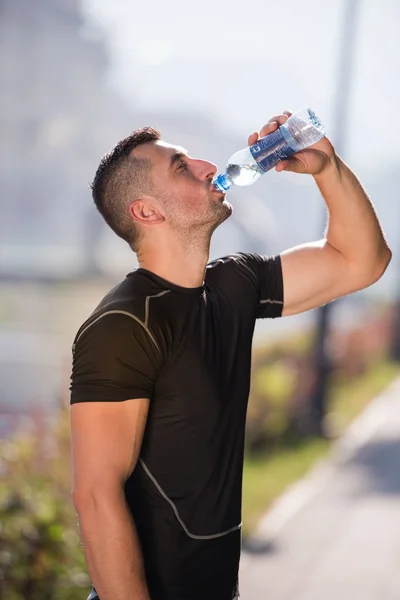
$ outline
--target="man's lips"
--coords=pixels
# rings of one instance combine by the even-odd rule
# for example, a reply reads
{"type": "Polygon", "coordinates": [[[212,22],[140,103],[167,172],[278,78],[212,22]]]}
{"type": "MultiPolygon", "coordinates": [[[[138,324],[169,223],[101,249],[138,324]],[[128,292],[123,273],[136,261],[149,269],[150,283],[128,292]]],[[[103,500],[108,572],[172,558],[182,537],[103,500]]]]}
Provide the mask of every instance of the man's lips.
{"type": "Polygon", "coordinates": [[[220,191],[215,188],[215,186],[211,185],[210,189],[208,190],[211,192],[217,194],[221,196],[225,196],[225,193],[220,191]]]}
{"type": "Polygon", "coordinates": [[[227,192],[222,192],[215,187],[212,182],[211,180],[209,183],[208,190],[209,192],[217,195],[221,198],[225,197],[226,193],[227,192]]]}

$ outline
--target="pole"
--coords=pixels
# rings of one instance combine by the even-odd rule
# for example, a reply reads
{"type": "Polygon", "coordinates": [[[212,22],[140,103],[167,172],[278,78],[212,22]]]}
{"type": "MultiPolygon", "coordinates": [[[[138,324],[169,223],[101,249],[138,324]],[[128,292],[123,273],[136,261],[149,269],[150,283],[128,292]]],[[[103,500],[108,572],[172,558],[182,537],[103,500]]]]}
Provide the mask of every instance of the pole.
{"type": "Polygon", "coordinates": [[[393,321],[392,334],[389,349],[389,355],[392,360],[396,362],[400,363],[400,277],[397,268],[397,281],[396,279],[397,292],[393,308],[393,321]]]}
{"type": "MultiPolygon", "coordinates": [[[[360,0],[345,0],[343,19],[343,30],[339,53],[336,94],[334,109],[334,139],[336,151],[340,156],[344,153],[347,140],[349,110],[348,112],[354,63],[356,30],[358,12],[360,7],[360,0]]],[[[332,365],[329,354],[328,343],[328,338],[331,320],[333,303],[325,305],[318,310],[315,349],[315,361],[316,381],[310,404],[310,424],[311,432],[318,435],[324,435],[324,428],[323,423],[326,410],[328,388],[332,371],[332,365]]],[[[324,228],[326,218],[324,213],[324,228]]]]}
{"type": "Polygon", "coordinates": [[[400,362],[400,298],[398,298],[396,302],[394,310],[395,314],[395,319],[393,337],[390,350],[391,359],[396,362],[400,362]]]}

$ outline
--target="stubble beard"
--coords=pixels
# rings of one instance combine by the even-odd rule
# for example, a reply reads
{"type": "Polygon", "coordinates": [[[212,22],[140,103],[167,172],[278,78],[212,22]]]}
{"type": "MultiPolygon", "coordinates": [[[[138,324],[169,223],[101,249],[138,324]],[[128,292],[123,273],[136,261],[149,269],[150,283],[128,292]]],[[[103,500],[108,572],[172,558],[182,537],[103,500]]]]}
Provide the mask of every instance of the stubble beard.
{"type": "Polygon", "coordinates": [[[212,235],[217,228],[231,216],[232,212],[232,207],[228,202],[224,201],[225,202],[217,203],[213,202],[210,207],[210,212],[207,218],[201,223],[194,223],[189,228],[187,232],[187,239],[190,239],[191,244],[204,249],[209,249],[212,235]]]}
{"type": "MultiPolygon", "coordinates": [[[[177,213],[169,213],[169,219],[170,223],[177,236],[184,244],[193,249],[196,248],[203,250],[209,249],[212,235],[215,230],[232,215],[232,206],[226,200],[218,202],[211,200],[208,209],[202,217],[192,222],[183,222],[177,213]]],[[[174,206],[171,202],[169,206],[174,206]]]]}
{"type": "Polygon", "coordinates": [[[212,207],[213,209],[213,217],[212,221],[210,225],[210,237],[215,230],[232,215],[233,210],[231,204],[225,200],[220,203],[213,203],[212,207]]]}

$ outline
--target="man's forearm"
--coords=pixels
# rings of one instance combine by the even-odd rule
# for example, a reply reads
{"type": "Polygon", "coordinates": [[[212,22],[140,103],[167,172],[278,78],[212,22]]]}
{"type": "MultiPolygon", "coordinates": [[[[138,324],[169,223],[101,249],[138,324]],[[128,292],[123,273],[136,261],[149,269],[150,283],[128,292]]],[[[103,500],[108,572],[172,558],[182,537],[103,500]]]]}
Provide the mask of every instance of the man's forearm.
{"type": "Polygon", "coordinates": [[[135,525],[127,507],[122,491],[114,498],[95,498],[81,504],[78,510],[81,537],[89,573],[92,582],[101,600],[126,600],[131,598],[137,600],[150,600],[145,577],[142,555],[135,525]]]}
{"type": "Polygon", "coordinates": [[[340,158],[335,156],[321,174],[315,176],[316,182],[327,204],[329,213],[329,220],[326,235],[328,243],[342,254],[349,261],[362,270],[379,273],[388,264],[391,254],[389,250],[373,206],[367,195],[356,176],[340,158]]]}

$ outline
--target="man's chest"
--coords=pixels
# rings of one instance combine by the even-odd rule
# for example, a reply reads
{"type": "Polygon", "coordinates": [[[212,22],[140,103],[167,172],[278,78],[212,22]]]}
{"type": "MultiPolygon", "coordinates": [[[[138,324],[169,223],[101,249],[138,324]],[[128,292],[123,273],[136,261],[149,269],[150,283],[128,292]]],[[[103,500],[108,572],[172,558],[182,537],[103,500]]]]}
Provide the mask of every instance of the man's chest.
{"type": "Polygon", "coordinates": [[[230,404],[243,401],[243,396],[247,398],[249,385],[253,326],[252,322],[233,310],[229,303],[213,302],[209,300],[199,304],[197,309],[180,314],[178,319],[166,320],[164,324],[163,340],[164,364],[156,380],[154,390],[154,401],[158,403],[168,401],[168,410],[172,408],[182,416],[190,416],[196,418],[207,412],[216,416],[227,408],[230,404]]]}

